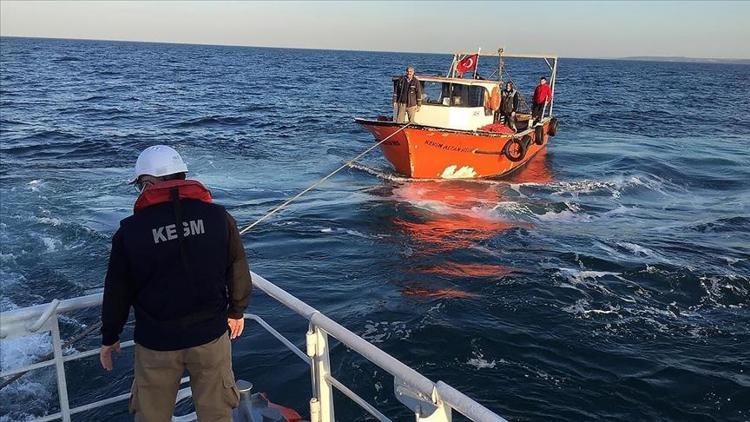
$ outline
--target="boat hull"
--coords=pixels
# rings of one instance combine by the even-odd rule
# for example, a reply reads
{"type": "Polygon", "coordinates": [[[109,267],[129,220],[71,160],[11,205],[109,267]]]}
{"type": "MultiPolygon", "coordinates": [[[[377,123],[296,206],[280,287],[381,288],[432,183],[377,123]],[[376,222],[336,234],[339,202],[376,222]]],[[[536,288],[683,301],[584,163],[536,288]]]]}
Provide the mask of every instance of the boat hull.
{"type": "Polygon", "coordinates": [[[413,125],[400,130],[404,125],[395,122],[359,119],[355,120],[372,133],[377,141],[387,140],[380,145],[385,157],[394,167],[397,172],[411,178],[426,179],[465,179],[504,176],[526,164],[535,154],[545,147],[549,140],[550,120],[545,120],[542,126],[543,135],[540,143],[535,142],[537,137],[536,129],[514,134],[502,134],[487,132],[459,131],[413,125]],[[519,154],[518,143],[524,145],[523,155],[519,154]],[[517,141],[509,145],[513,137],[517,141]]]}

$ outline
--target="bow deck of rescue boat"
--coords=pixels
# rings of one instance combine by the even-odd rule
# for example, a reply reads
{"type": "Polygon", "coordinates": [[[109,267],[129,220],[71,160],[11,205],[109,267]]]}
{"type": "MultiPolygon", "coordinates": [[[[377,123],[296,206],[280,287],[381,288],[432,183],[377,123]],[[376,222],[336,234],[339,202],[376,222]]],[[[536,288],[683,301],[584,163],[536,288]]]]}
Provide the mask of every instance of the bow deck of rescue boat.
{"type": "MultiPolygon", "coordinates": [[[[302,350],[257,314],[245,314],[245,319],[257,323],[296,356],[310,366],[312,397],[309,401],[310,422],[335,422],[334,389],[351,400],[378,421],[392,421],[336,377],[332,369],[329,342],[329,338],[333,338],[393,377],[395,397],[417,421],[450,422],[454,410],[474,421],[503,422],[503,418],[442,381],[434,382],[282,289],[257,274],[252,273],[253,285],[284,308],[297,314],[309,322],[305,335],[306,351],[302,350]]],[[[71,407],[66,379],[70,369],[66,364],[75,360],[90,358],[99,354],[99,349],[65,351],[60,332],[60,319],[68,318],[66,314],[83,312],[87,309],[101,307],[103,295],[100,293],[7,311],[0,313],[0,338],[4,341],[32,336],[49,332],[53,352],[47,360],[12,368],[3,367],[0,378],[12,377],[40,368],[55,367],[59,412],[40,417],[37,421],[71,420],[73,415],[86,415],[98,408],[129,400],[130,394],[126,393],[71,407]]],[[[251,393],[251,384],[241,381],[237,384],[242,401],[233,414],[233,420],[239,422],[280,422],[301,420],[295,411],[270,402],[265,396],[251,393]]],[[[187,386],[178,391],[177,402],[188,399],[193,395],[187,386]]],[[[197,420],[195,412],[175,417],[171,420],[185,422],[197,420]]],[[[122,348],[133,347],[134,341],[122,342],[122,348]]],[[[311,389],[299,386],[300,394],[311,389]]],[[[190,377],[184,377],[179,384],[186,384],[190,377]]]]}

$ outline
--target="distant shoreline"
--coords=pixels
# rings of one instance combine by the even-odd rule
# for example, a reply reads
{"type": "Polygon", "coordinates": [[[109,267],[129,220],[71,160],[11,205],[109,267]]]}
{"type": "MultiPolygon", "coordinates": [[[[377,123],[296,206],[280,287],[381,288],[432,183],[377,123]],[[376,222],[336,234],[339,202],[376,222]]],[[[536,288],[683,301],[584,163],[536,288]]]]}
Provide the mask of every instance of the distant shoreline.
{"type": "Polygon", "coordinates": [[[630,56],[618,58],[618,60],[641,61],[673,62],[688,63],[709,63],[732,64],[741,64],[750,65],[750,59],[711,58],[700,58],[677,56],[630,56]]]}
{"type": "MultiPolygon", "coordinates": [[[[328,48],[265,46],[242,45],[236,44],[210,44],[178,42],[153,41],[133,40],[103,39],[73,38],[43,37],[6,35],[2,35],[1,38],[40,39],[55,40],[78,41],[111,42],[136,43],[157,44],[186,45],[191,45],[225,47],[235,47],[256,48],[279,49],[330,51],[340,51],[405,54],[448,55],[454,54],[450,52],[441,53],[437,52],[386,51],[382,50],[359,50],[328,48]]],[[[561,59],[611,60],[638,61],[661,62],[688,63],[744,64],[742,65],[750,65],[750,58],[746,59],[738,58],[700,58],[677,56],[638,56],[616,57],[584,57],[560,56],[561,59]]]]}

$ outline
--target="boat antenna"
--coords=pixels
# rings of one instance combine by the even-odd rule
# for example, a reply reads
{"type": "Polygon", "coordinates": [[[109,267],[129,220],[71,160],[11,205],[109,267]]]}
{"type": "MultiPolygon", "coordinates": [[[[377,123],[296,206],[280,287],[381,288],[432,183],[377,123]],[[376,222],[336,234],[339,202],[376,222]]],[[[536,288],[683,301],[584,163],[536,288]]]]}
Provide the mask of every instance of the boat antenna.
{"type": "Polygon", "coordinates": [[[503,86],[503,80],[504,60],[503,55],[504,49],[499,47],[498,52],[498,80],[500,87],[501,90],[503,86]]]}
{"type": "Polygon", "coordinates": [[[477,57],[474,69],[474,72],[473,79],[477,79],[478,68],[478,64],[480,56],[481,51],[481,47],[479,47],[477,51],[477,57]]]}
{"type": "Polygon", "coordinates": [[[455,67],[457,59],[458,53],[454,53],[453,56],[453,57],[449,70],[447,73],[447,77],[449,78],[453,78],[454,77],[455,67]]]}
{"type": "Polygon", "coordinates": [[[413,123],[410,121],[394,132],[353,158],[347,161],[342,165],[327,175],[317,181],[302,191],[285,201],[281,204],[269,210],[261,217],[252,223],[241,229],[239,233],[242,235],[249,231],[261,222],[284,208],[334,175],[345,168],[349,167],[356,161],[371,151],[385,142],[398,133],[410,126],[413,123]]]}

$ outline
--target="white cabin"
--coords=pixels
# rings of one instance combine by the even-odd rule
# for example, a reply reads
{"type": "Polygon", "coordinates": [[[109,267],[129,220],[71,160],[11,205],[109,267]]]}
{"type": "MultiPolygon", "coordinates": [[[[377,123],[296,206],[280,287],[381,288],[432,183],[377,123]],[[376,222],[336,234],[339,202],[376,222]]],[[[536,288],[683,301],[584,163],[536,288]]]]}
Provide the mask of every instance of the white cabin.
{"type": "MultiPolygon", "coordinates": [[[[439,77],[431,76],[416,76],[422,86],[422,104],[420,110],[415,114],[414,121],[417,124],[449,129],[464,130],[474,130],[494,122],[494,111],[485,107],[485,103],[495,88],[499,94],[500,86],[498,81],[439,77]]],[[[393,119],[396,120],[397,111],[394,107],[393,119]]]]}

